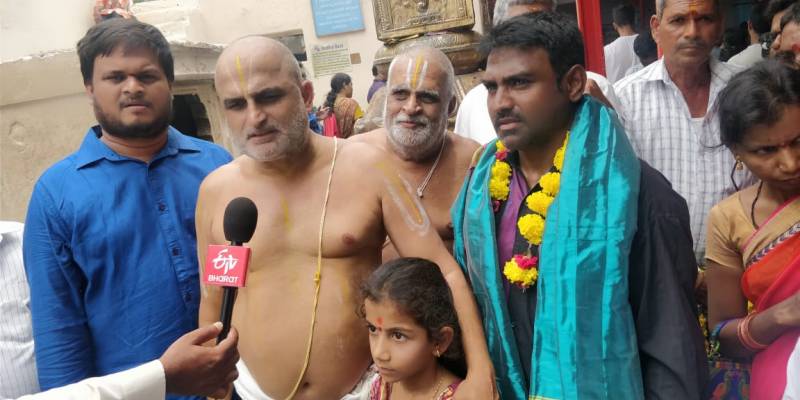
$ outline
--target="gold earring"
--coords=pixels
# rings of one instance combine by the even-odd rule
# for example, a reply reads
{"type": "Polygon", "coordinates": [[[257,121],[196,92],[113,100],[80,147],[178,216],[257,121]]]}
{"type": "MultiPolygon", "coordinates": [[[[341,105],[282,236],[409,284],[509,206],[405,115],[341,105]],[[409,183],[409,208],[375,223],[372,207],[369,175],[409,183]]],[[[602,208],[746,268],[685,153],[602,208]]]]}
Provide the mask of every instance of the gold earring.
{"type": "Polygon", "coordinates": [[[735,169],[740,171],[743,170],[743,163],[739,157],[737,155],[735,165],[735,169]]]}

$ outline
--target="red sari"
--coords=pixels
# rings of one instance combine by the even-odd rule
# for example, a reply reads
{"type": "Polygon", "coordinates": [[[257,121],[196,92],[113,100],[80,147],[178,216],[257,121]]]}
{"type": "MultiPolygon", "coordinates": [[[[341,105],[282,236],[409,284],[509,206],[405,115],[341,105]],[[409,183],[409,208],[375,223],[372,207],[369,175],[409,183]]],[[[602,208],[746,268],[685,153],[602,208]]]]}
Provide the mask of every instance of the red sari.
{"type": "MultiPolygon", "coordinates": [[[[783,205],[748,239],[742,251],[746,269],[742,277],[741,285],[745,296],[755,305],[757,313],[763,311],[800,292],[800,195],[783,205]]],[[[794,329],[786,332],[753,358],[750,385],[751,400],[781,399],[786,387],[788,360],[800,336],[800,329],[794,329]]]]}

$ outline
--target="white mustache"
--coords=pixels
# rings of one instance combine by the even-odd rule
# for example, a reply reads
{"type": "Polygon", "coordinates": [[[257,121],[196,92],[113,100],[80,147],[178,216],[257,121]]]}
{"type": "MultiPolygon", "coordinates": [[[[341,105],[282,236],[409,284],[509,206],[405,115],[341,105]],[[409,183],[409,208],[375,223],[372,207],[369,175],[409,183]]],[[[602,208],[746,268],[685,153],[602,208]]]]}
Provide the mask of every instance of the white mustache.
{"type": "Polygon", "coordinates": [[[407,115],[403,113],[399,113],[394,119],[394,123],[411,122],[420,124],[429,125],[431,121],[426,116],[422,115],[423,116],[412,117],[407,115]]]}

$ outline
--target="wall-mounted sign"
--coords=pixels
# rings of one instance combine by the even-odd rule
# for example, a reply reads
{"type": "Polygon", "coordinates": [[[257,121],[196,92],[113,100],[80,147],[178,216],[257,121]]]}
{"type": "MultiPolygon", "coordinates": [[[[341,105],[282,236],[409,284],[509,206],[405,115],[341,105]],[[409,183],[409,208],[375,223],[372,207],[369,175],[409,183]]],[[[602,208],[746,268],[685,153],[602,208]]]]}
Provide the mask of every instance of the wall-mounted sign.
{"type": "Polygon", "coordinates": [[[315,25],[316,35],[319,37],[341,33],[363,30],[364,26],[360,0],[311,0],[313,16],[315,25]]]}
{"type": "Polygon", "coordinates": [[[310,54],[315,77],[327,75],[332,75],[339,72],[348,72],[352,71],[351,57],[347,43],[343,42],[336,42],[325,44],[316,44],[312,46],[310,54]]]}

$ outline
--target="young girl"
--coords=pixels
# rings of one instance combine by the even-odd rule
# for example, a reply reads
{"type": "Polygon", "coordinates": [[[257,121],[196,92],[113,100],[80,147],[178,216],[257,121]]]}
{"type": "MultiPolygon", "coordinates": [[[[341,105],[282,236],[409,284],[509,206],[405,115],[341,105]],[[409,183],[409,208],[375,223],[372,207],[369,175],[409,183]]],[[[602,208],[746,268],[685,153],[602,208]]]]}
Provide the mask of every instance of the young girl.
{"type": "Polygon", "coordinates": [[[364,301],[361,313],[366,320],[373,360],[379,374],[370,391],[370,400],[382,400],[425,399],[444,400],[451,399],[466,370],[461,350],[460,331],[449,288],[437,265],[427,260],[415,258],[400,258],[384,264],[373,273],[361,289],[364,301]]]}

